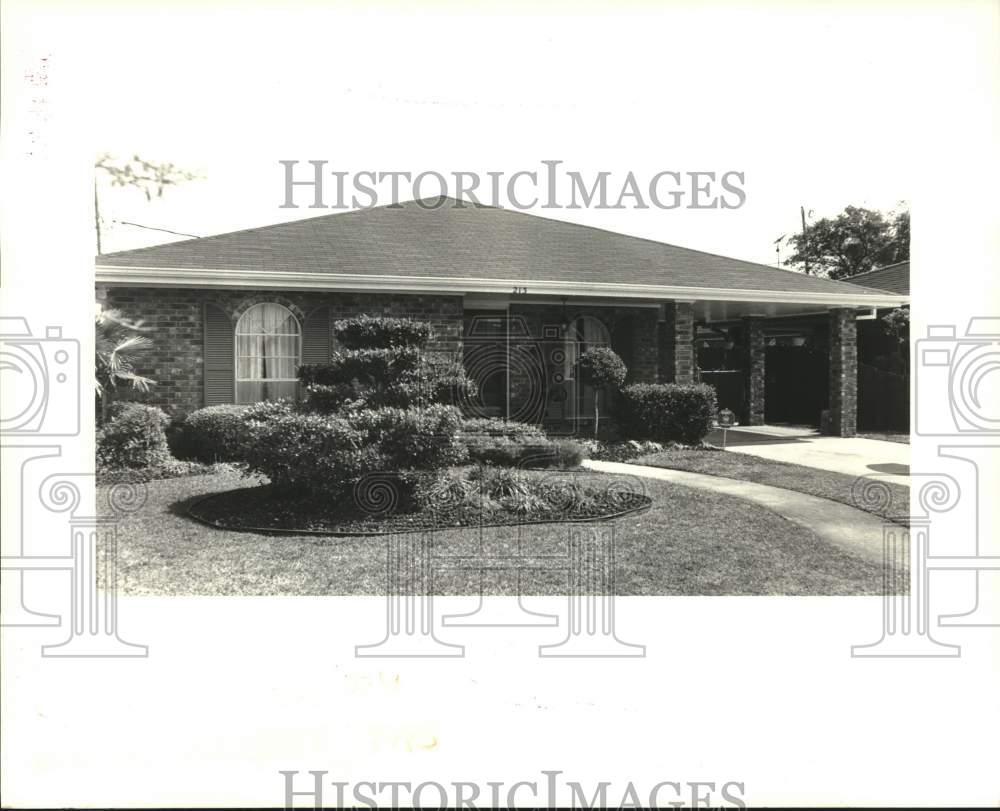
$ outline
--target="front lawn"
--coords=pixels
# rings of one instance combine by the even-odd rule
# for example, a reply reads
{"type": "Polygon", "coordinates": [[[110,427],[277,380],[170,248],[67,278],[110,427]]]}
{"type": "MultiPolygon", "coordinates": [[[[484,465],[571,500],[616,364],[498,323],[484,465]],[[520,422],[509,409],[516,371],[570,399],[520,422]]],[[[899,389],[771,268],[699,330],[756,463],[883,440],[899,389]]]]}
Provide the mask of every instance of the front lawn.
{"type": "MultiPolygon", "coordinates": [[[[881,591],[881,568],[828,545],[811,532],[757,505],[726,495],[688,488],[671,483],[637,478],[636,482],[652,499],[651,509],[615,520],[618,595],[878,595],[881,591]]],[[[123,516],[119,525],[119,590],[125,594],[170,595],[379,595],[385,592],[385,540],[377,537],[280,536],[212,529],[189,518],[187,508],[206,495],[245,487],[247,482],[232,471],[209,476],[196,476],[149,482],[147,500],[139,511],[123,516]]],[[[505,555],[518,548],[539,555],[562,553],[571,524],[545,524],[519,528],[501,527],[482,532],[477,528],[439,530],[432,535],[435,552],[443,556],[474,555],[484,548],[505,555]]],[[[443,594],[476,594],[479,572],[443,567],[435,573],[436,589],[443,594]]],[[[524,577],[524,594],[565,594],[565,570],[524,577]]],[[[616,477],[590,472],[596,486],[611,484],[616,477]]],[[[108,501],[102,492],[97,503],[108,501]]]]}
{"type": "Polygon", "coordinates": [[[677,449],[649,454],[628,460],[633,463],[736,479],[779,487],[839,502],[891,520],[898,519],[909,514],[909,487],[880,479],[860,479],[851,475],[771,460],[747,454],[716,450],[681,450],[677,449]]]}

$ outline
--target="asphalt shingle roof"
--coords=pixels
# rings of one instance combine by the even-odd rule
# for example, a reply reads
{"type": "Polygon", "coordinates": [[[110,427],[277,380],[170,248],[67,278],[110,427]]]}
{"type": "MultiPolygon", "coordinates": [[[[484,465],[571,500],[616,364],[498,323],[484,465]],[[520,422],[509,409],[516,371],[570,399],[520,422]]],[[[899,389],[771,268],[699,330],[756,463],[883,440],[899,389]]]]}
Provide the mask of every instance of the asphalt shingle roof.
{"type": "Polygon", "coordinates": [[[844,279],[844,281],[869,288],[873,288],[903,295],[909,295],[909,260],[907,260],[844,279]]]}
{"type": "Polygon", "coordinates": [[[441,201],[425,200],[318,217],[98,256],[97,266],[148,268],[281,271],[302,273],[488,279],[517,281],[594,282],[785,292],[885,295],[882,291],[803,274],[595,228],[494,207],[463,203],[460,208],[449,198],[441,206],[430,208],[441,201]]]}

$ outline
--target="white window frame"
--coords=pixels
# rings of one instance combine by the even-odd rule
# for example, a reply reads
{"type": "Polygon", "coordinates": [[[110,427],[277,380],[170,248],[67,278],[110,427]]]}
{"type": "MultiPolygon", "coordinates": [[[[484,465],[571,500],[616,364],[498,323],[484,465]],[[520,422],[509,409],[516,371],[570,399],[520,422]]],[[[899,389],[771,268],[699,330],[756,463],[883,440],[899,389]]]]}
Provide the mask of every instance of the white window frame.
{"type": "Polygon", "coordinates": [[[296,360],[296,368],[302,364],[303,327],[295,313],[286,305],[273,301],[264,301],[253,305],[243,312],[237,320],[234,330],[234,379],[233,402],[239,405],[239,383],[267,382],[280,383],[299,382],[297,377],[289,378],[256,378],[246,379],[240,377],[240,340],[241,335],[269,337],[297,337],[297,356],[276,356],[284,359],[290,357],[296,360]],[[277,306],[286,311],[296,325],[297,333],[266,334],[262,333],[240,333],[240,326],[243,321],[253,310],[267,306],[277,306]]]}

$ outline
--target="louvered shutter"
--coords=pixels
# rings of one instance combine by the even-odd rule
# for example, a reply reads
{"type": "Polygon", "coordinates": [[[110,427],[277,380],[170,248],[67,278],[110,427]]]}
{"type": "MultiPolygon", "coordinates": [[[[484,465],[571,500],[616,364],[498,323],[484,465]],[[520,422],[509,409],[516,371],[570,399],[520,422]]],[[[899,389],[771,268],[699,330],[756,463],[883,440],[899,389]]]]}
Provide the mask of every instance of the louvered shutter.
{"type": "Polygon", "coordinates": [[[231,403],[235,402],[234,341],[234,329],[232,321],[224,311],[215,305],[206,303],[204,309],[204,401],[206,406],[231,403]]]}
{"type": "Polygon", "coordinates": [[[331,353],[330,326],[330,308],[325,306],[314,310],[306,316],[303,326],[302,337],[302,364],[317,364],[330,362],[331,353]]]}

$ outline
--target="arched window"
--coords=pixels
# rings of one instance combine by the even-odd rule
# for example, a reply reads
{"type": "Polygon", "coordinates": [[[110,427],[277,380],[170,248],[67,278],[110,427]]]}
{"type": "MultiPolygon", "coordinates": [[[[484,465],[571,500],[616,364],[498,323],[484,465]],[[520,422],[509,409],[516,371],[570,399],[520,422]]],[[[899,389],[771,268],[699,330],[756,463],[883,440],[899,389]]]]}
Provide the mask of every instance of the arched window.
{"type": "Polygon", "coordinates": [[[298,321],[289,309],[277,303],[262,303],[249,308],[240,318],[236,327],[236,402],[242,404],[296,396],[298,391],[297,367],[301,364],[301,330],[298,321]]]}

